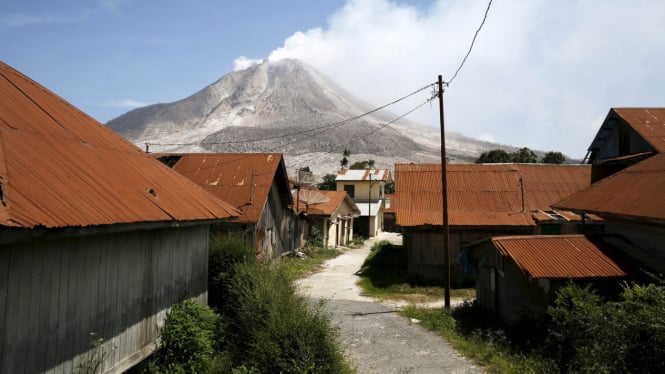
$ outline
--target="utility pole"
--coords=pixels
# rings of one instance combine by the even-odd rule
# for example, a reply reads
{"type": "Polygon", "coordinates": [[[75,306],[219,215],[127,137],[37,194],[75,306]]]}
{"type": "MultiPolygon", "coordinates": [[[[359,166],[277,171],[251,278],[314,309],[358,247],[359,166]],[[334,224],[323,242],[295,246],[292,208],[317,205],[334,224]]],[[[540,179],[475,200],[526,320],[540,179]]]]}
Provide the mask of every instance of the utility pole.
{"type": "Polygon", "coordinates": [[[438,92],[440,115],[441,147],[442,187],[442,207],[443,229],[444,273],[444,280],[445,296],[444,305],[445,309],[450,309],[450,263],[449,240],[448,208],[447,193],[447,164],[445,142],[444,110],[443,103],[443,85],[442,76],[438,75],[438,92]]]}
{"type": "Polygon", "coordinates": [[[371,236],[371,227],[372,229],[371,220],[371,198],[372,178],[372,172],[370,167],[369,172],[369,186],[368,205],[368,209],[369,207],[368,214],[368,240],[371,236]]]}

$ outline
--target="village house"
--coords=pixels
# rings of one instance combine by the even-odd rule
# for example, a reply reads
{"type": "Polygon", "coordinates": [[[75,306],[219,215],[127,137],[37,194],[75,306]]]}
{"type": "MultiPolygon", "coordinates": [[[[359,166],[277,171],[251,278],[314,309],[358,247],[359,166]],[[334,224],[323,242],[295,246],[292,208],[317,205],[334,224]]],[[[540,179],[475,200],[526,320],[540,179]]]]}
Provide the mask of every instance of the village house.
{"type": "Polygon", "coordinates": [[[175,303],[188,299],[207,304],[209,225],[237,217],[239,213],[230,205],[215,198],[150,157],[124,139],[37,83],[5,64],[0,65],[0,373],[72,373],[95,353],[90,344],[101,338],[100,370],[104,372],[123,372],[153,352],[167,312],[175,303]]]}
{"type": "Polygon", "coordinates": [[[275,259],[298,248],[302,245],[300,232],[303,228],[292,208],[293,202],[287,173],[282,154],[278,153],[202,153],[198,154],[174,154],[156,156],[163,162],[214,196],[227,202],[240,211],[240,216],[237,220],[216,226],[213,234],[222,235],[230,232],[240,234],[248,246],[255,249],[258,256],[270,259],[275,259]]]}
{"type": "MultiPolygon", "coordinates": [[[[596,214],[604,219],[603,239],[639,262],[646,269],[661,274],[665,274],[665,218],[665,199],[663,195],[665,188],[665,153],[653,156],[604,179],[581,191],[556,202],[554,206],[558,209],[566,209],[582,214],[596,214]]],[[[665,123],[659,126],[665,127],[665,123]]]]}
{"type": "MultiPolygon", "coordinates": [[[[465,274],[458,260],[460,249],[469,243],[488,237],[503,235],[530,235],[542,233],[579,233],[592,227],[593,216],[584,219],[570,212],[552,211],[551,204],[590,185],[591,166],[582,165],[500,164],[447,164],[447,192],[449,227],[449,247],[452,283],[457,286],[475,281],[471,274],[465,274]]],[[[395,164],[395,199],[396,223],[403,231],[403,242],[408,254],[408,274],[416,278],[440,280],[445,276],[443,242],[443,212],[440,164],[395,164]]]]}
{"type": "Polygon", "coordinates": [[[538,236],[512,236],[487,238],[467,245],[476,277],[476,299],[480,307],[493,312],[507,324],[516,324],[524,320],[539,320],[546,312],[548,307],[555,298],[557,289],[569,280],[584,283],[593,283],[596,289],[616,288],[620,281],[630,273],[625,260],[616,250],[598,238],[591,238],[580,235],[554,235],[538,236]]]}
{"type": "Polygon", "coordinates": [[[592,183],[652,156],[659,153],[665,153],[665,108],[611,108],[588,149],[584,162],[592,165],[592,183]]]}
{"type": "Polygon", "coordinates": [[[374,237],[383,230],[383,214],[386,207],[385,190],[385,184],[392,181],[391,175],[389,169],[367,169],[361,170],[341,169],[336,178],[337,191],[345,191],[360,209],[361,213],[356,223],[357,232],[359,236],[366,237],[374,237]]]}
{"type": "Polygon", "coordinates": [[[350,243],[354,238],[354,221],[360,214],[360,210],[346,192],[342,191],[325,191],[319,190],[314,187],[309,187],[305,188],[295,189],[292,192],[298,211],[312,222],[312,226],[317,227],[322,236],[323,245],[326,247],[333,247],[344,246],[350,243]]]}

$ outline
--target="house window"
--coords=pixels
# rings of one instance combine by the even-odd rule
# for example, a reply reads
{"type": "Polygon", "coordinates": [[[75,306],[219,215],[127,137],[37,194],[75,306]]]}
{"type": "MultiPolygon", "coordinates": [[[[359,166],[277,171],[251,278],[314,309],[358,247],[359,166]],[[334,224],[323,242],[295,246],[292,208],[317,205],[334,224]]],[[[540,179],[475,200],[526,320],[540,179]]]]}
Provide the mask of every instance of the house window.
{"type": "Polygon", "coordinates": [[[344,191],[352,198],[354,198],[355,189],[355,185],[344,185],[344,191]]]}

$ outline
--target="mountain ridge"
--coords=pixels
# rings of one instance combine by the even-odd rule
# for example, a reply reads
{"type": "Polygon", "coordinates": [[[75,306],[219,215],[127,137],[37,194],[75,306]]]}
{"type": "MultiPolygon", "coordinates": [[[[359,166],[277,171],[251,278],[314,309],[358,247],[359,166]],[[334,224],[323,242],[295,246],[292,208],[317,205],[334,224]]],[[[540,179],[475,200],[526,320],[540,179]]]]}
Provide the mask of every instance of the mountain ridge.
{"type": "MultiPolygon", "coordinates": [[[[390,168],[397,162],[440,162],[440,130],[403,119],[387,126],[388,120],[398,117],[387,111],[360,116],[373,108],[342,89],[336,83],[300,61],[287,59],[275,62],[264,62],[243,70],[227,74],[208,86],[185,98],[169,104],[156,104],[132,110],[108,122],[107,126],[139,146],[148,144],[154,152],[280,152],[285,154],[285,160],[289,169],[307,166],[319,175],[337,171],[342,151],[346,148],[352,152],[351,163],[374,158],[377,167],[390,168]],[[352,121],[347,120],[362,116],[352,121]]],[[[446,133],[447,151],[452,161],[471,161],[484,151],[495,148],[515,149],[511,147],[481,141],[453,133],[446,133]]]]}

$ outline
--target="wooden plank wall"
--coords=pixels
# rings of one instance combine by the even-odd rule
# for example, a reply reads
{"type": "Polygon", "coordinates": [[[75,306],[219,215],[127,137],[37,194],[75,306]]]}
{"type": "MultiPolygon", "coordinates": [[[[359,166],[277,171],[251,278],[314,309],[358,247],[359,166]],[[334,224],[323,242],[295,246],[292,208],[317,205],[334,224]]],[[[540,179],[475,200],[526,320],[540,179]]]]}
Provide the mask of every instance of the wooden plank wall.
{"type": "Polygon", "coordinates": [[[207,303],[208,225],[195,227],[140,231],[26,243],[0,247],[0,373],[34,372],[69,373],[74,371],[89,350],[91,342],[98,338],[104,339],[103,350],[108,354],[103,366],[105,371],[125,368],[147,353],[146,348],[154,343],[169,307],[179,301],[193,297],[200,302],[207,303]]]}

